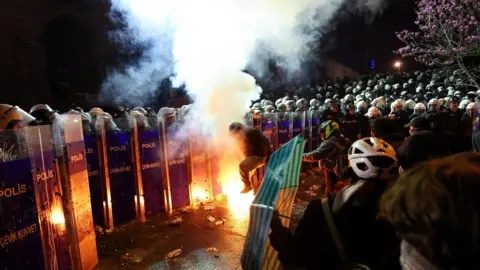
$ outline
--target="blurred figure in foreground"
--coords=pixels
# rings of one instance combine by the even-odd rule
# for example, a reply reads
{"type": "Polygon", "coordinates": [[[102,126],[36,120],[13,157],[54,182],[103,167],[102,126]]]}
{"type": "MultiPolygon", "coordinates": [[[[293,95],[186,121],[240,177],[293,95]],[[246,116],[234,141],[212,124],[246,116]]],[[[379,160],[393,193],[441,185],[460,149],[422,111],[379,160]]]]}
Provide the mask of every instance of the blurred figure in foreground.
{"type": "Polygon", "coordinates": [[[238,122],[234,122],[229,126],[230,136],[236,139],[240,146],[244,159],[239,165],[241,179],[245,185],[241,192],[242,194],[250,192],[253,188],[250,175],[258,168],[262,167],[267,163],[272,151],[269,140],[264,136],[262,132],[256,129],[248,127],[238,122]]]}
{"type": "Polygon", "coordinates": [[[344,188],[337,194],[330,197],[326,201],[316,200],[311,202],[308,206],[293,235],[289,229],[283,226],[278,214],[274,214],[271,224],[270,244],[279,252],[278,257],[284,268],[289,269],[295,269],[305,267],[304,269],[369,269],[376,269],[395,270],[400,269],[398,258],[400,251],[400,242],[392,226],[386,221],[377,219],[379,201],[385,189],[397,176],[397,159],[393,147],[381,139],[370,137],[356,141],[349,150],[348,156],[352,170],[357,178],[354,183],[344,188]]]}
{"type": "Polygon", "coordinates": [[[478,196],[480,192],[480,155],[472,153],[464,153],[429,162],[404,174],[397,180],[395,185],[384,194],[381,203],[381,210],[396,229],[398,234],[402,237],[401,252],[401,262],[403,269],[413,270],[436,269],[476,269],[480,264],[480,226],[480,200],[478,196]]]}

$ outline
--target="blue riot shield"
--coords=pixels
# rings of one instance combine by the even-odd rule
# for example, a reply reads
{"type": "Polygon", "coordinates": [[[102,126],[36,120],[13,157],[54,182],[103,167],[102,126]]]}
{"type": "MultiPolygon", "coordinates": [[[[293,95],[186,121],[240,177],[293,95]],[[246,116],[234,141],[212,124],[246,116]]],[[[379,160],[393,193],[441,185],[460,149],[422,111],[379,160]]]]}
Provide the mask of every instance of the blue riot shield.
{"type": "Polygon", "coordinates": [[[167,180],[163,182],[167,188],[168,204],[168,210],[169,212],[175,209],[183,208],[190,205],[190,173],[187,162],[189,147],[187,136],[180,136],[185,134],[180,133],[180,125],[175,122],[175,116],[167,116],[158,120],[159,122],[161,132],[162,146],[162,158],[164,166],[164,174],[167,180]]]}
{"type": "Polygon", "coordinates": [[[46,217],[39,217],[36,194],[35,193],[35,183],[32,177],[32,163],[26,151],[26,135],[24,131],[15,132],[11,130],[5,130],[0,132],[0,138],[3,144],[0,147],[0,257],[1,267],[5,269],[45,269],[46,265],[42,248],[42,243],[41,230],[39,220],[46,217]]]}
{"type": "Polygon", "coordinates": [[[94,224],[107,228],[109,227],[108,222],[107,206],[106,189],[102,175],[101,165],[103,161],[103,154],[99,146],[102,142],[101,138],[97,138],[97,134],[93,133],[94,134],[85,134],[84,139],[86,154],[89,183],[91,195],[92,214],[93,216],[94,224]]]}
{"type": "Polygon", "coordinates": [[[51,130],[51,126],[26,127],[27,141],[29,148],[29,154],[31,158],[33,177],[36,184],[35,188],[40,214],[40,225],[46,264],[58,269],[69,269],[72,267],[68,250],[69,250],[65,220],[61,195],[62,191],[60,184],[60,180],[57,168],[58,166],[56,155],[53,143],[53,135],[51,130]]]}
{"type": "Polygon", "coordinates": [[[261,125],[260,129],[266,138],[270,141],[270,145],[273,153],[277,148],[278,143],[277,138],[277,133],[276,131],[277,127],[277,123],[276,114],[274,113],[263,113],[261,117],[261,125]]]}
{"type": "Polygon", "coordinates": [[[292,113],[277,113],[277,126],[278,148],[279,148],[285,144],[292,138],[293,126],[293,117],[292,113]]]}
{"type": "Polygon", "coordinates": [[[115,223],[127,222],[136,218],[135,195],[136,195],[135,188],[134,172],[132,166],[131,144],[130,137],[130,131],[123,131],[111,132],[107,130],[106,137],[106,148],[110,183],[110,187],[112,206],[113,219],[115,223]]]}
{"type": "Polygon", "coordinates": [[[144,209],[146,218],[165,210],[165,202],[163,181],[162,164],[161,155],[160,136],[159,132],[156,128],[151,130],[138,130],[138,141],[137,145],[139,153],[139,160],[138,160],[141,173],[141,190],[143,193],[143,200],[141,194],[139,199],[140,207],[144,207],[144,209]]]}

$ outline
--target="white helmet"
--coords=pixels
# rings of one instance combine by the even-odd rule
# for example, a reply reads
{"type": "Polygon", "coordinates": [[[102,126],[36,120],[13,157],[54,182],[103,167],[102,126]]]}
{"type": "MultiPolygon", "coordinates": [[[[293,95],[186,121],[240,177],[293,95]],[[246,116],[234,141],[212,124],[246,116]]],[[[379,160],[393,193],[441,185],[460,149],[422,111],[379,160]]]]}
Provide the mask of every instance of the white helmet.
{"type": "Polygon", "coordinates": [[[469,100],[462,100],[459,105],[459,108],[463,110],[467,107],[467,105],[471,103],[471,101],[469,100]]]}
{"type": "Polygon", "coordinates": [[[275,106],[277,106],[282,103],[282,99],[280,98],[281,99],[277,99],[275,103],[275,106]]]}
{"type": "Polygon", "coordinates": [[[19,121],[23,126],[23,124],[27,124],[34,120],[35,120],[35,118],[17,106],[13,106],[6,104],[0,104],[0,130],[5,129],[7,128],[8,124],[12,121],[19,121]]]}
{"type": "Polygon", "coordinates": [[[371,118],[375,116],[380,116],[380,110],[376,107],[370,107],[368,110],[368,111],[366,115],[367,117],[371,118]]]}
{"type": "Polygon", "coordinates": [[[425,112],[425,108],[426,108],[424,104],[422,103],[417,103],[414,108],[414,114],[416,115],[420,115],[424,113],[425,112]]]}
{"type": "Polygon", "coordinates": [[[104,112],[101,108],[96,107],[94,108],[93,108],[88,112],[92,115],[96,115],[100,114],[104,112]]]}
{"type": "Polygon", "coordinates": [[[397,100],[393,102],[392,101],[390,108],[391,106],[391,110],[392,114],[394,112],[396,107],[400,107],[400,110],[402,106],[401,105],[399,101],[397,100]]]}
{"type": "Polygon", "coordinates": [[[432,99],[428,102],[428,106],[429,110],[431,110],[435,109],[435,110],[439,109],[439,103],[438,99],[434,98],[432,99]]]}
{"type": "Polygon", "coordinates": [[[368,103],[367,103],[364,101],[360,101],[356,103],[356,111],[359,112],[368,108],[368,103]]]}
{"type": "Polygon", "coordinates": [[[385,99],[383,97],[379,97],[375,99],[372,103],[372,105],[381,109],[385,107],[386,106],[385,101],[385,99]]]}
{"type": "Polygon", "coordinates": [[[405,100],[403,99],[397,99],[396,101],[399,103],[402,109],[405,107],[405,100]]]}
{"type": "Polygon", "coordinates": [[[140,112],[141,113],[146,116],[147,115],[147,111],[142,107],[135,107],[132,111],[140,112]]]}
{"type": "Polygon", "coordinates": [[[159,117],[163,117],[165,116],[174,114],[175,112],[173,108],[164,107],[160,109],[157,115],[159,117]]]}
{"type": "Polygon", "coordinates": [[[381,139],[374,137],[369,137],[358,140],[353,143],[348,152],[348,159],[353,170],[357,176],[363,179],[370,179],[375,178],[382,179],[391,179],[396,174],[397,168],[397,157],[394,148],[389,144],[381,139]],[[381,165],[382,161],[376,160],[380,157],[386,160],[390,159],[392,163],[386,162],[381,165]]]}
{"type": "Polygon", "coordinates": [[[414,109],[416,105],[415,101],[411,99],[409,101],[408,99],[405,103],[405,108],[409,110],[414,110],[414,109]]]}

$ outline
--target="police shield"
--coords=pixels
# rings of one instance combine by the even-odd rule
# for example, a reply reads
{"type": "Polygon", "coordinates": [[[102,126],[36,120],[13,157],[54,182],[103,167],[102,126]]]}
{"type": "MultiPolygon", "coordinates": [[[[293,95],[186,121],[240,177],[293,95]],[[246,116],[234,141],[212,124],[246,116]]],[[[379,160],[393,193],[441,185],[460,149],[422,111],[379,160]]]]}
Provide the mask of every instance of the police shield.
{"type": "Polygon", "coordinates": [[[0,138],[3,143],[0,147],[0,183],[3,183],[0,187],[0,216],[2,221],[0,223],[0,260],[2,267],[6,269],[45,269],[44,254],[42,248],[42,240],[40,232],[39,215],[35,193],[35,189],[32,174],[31,160],[28,156],[25,140],[26,135],[24,131],[4,130],[0,132],[0,138]]]}
{"type": "MultiPolygon", "coordinates": [[[[137,150],[138,155],[136,159],[141,178],[137,179],[139,187],[139,207],[144,209],[145,215],[146,217],[151,216],[165,210],[165,202],[163,181],[162,172],[162,164],[161,155],[160,136],[158,128],[155,126],[149,129],[137,129],[137,150]]],[[[149,117],[148,122],[156,125],[156,119],[150,119],[149,117]]],[[[136,126],[138,127],[138,122],[136,126]]]]}
{"type": "Polygon", "coordinates": [[[210,166],[207,143],[207,138],[203,137],[200,133],[196,133],[190,135],[190,151],[191,163],[192,185],[192,194],[195,205],[203,201],[211,200],[213,196],[212,185],[210,171],[210,166]]]}
{"type": "Polygon", "coordinates": [[[285,144],[292,138],[293,124],[293,117],[292,113],[288,112],[284,113],[280,112],[278,113],[277,114],[277,132],[278,144],[278,148],[282,147],[285,144]]]}
{"type": "Polygon", "coordinates": [[[272,151],[276,151],[278,145],[276,133],[277,125],[276,116],[278,116],[274,113],[263,113],[261,119],[261,125],[260,129],[263,134],[270,142],[270,144],[272,151]]]}
{"type": "Polygon", "coordinates": [[[182,208],[190,205],[190,181],[187,163],[188,151],[188,139],[180,133],[180,126],[175,123],[174,120],[170,119],[171,116],[168,116],[162,120],[164,144],[164,162],[166,166],[167,185],[169,190],[170,200],[170,210],[182,208]]]}
{"type": "Polygon", "coordinates": [[[130,129],[126,128],[129,124],[128,119],[115,119],[114,122],[118,127],[122,127],[122,130],[110,130],[106,124],[106,148],[108,164],[108,170],[110,182],[110,186],[112,206],[113,219],[115,223],[121,223],[132,220],[136,218],[135,195],[136,195],[135,188],[134,172],[132,166],[132,162],[130,133],[130,129]]]}
{"type": "Polygon", "coordinates": [[[43,126],[26,127],[27,142],[32,163],[33,178],[36,184],[35,189],[37,201],[40,211],[40,223],[45,259],[48,265],[56,266],[59,269],[69,269],[71,266],[70,257],[68,254],[68,244],[66,227],[61,196],[62,192],[59,176],[57,169],[57,161],[53,141],[52,126],[43,126]]]}

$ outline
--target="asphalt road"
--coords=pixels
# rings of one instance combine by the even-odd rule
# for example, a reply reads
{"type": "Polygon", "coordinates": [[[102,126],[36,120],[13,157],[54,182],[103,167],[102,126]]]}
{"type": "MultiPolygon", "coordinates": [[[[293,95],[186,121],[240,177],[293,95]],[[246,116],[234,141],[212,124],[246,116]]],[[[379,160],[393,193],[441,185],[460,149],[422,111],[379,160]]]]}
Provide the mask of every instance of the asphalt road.
{"type": "MultiPolygon", "coordinates": [[[[215,210],[204,210],[201,205],[198,209],[185,212],[179,212],[171,216],[164,214],[150,218],[146,223],[133,222],[125,225],[116,226],[113,232],[99,236],[97,240],[97,246],[99,257],[99,263],[96,269],[197,269],[205,270],[222,269],[241,269],[240,260],[248,227],[248,212],[232,212],[224,201],[215,203],[215,210]],[[182,254],[172,259],[166,259],[168,253],[177,249],[182,249],[182,254]],[[180,216],[184,222],[175,226],[169,225],[168,221],[180,216]],[[211,216],[218,220],[225,221],[224,224],[217,225],[206,218],[211,216]],[[206,251],[210,248],[214,248],[219,251],[214,252],[206,251]]],[[[319,178],[301,176],[301,183],[294,208],[293,217],[300,219],[308,201],[318,198],[321,194],[320,190],[312,191],[312,185],[319,185],[319,178]]],[[[296,222],[292,222],[292,231],[296,225],[296,222]]]]}

